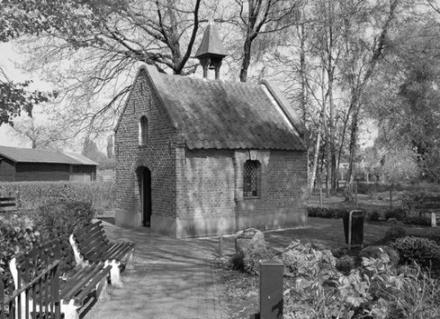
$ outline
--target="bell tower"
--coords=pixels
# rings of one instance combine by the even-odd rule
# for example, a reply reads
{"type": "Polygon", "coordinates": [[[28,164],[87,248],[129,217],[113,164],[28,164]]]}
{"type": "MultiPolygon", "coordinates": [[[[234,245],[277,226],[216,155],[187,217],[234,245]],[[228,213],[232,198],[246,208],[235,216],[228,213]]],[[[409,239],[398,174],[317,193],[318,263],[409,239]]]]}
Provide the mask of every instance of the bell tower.
{"type": "Polygon", "coordinates": [[[198,58],[203,69],[203,77],[207,79],[208,73],[208,69],[212,69],[215,70],[215,80],[219,79],[220,74],[220,69],[222,62],[223,58],[227,55],[225,51],[224,47],[220,39],[217,31],[212,21],[210,21],[204,32],[202,40],[200,45],[196,53],[195,57],[198,58]]]}

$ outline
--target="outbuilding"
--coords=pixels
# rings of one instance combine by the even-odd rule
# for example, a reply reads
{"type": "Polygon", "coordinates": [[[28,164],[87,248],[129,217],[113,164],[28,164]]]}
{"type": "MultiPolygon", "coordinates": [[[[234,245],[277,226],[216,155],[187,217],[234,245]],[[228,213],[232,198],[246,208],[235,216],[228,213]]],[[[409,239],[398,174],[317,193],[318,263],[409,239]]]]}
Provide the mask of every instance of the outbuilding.
{"type": "Polygon", "coordinates": [[[0,182],[13,181],[94,181],[96,178],[96,173],[97,163],[82,155],[70,153],[65,153],[42,150],[0,146],[0,182]]]}

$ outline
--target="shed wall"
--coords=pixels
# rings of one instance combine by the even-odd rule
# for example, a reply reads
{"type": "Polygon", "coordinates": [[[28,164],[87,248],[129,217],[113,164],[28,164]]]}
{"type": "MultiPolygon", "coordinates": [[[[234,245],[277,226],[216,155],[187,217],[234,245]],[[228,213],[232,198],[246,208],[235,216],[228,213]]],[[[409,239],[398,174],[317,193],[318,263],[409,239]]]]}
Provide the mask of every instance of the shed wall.
{"type": "Polygon", "coordinates": [[[16,163],[16,174],[15,181],[68,181],[70,177],[70,164],[38,163],[16,163]]]}
{"type": "Polygon", "coordinates": [[[13,162],[7,159],[1,159],[0,162],[0,181],[14,181],[15,179],[15,167],[13,162]]]}

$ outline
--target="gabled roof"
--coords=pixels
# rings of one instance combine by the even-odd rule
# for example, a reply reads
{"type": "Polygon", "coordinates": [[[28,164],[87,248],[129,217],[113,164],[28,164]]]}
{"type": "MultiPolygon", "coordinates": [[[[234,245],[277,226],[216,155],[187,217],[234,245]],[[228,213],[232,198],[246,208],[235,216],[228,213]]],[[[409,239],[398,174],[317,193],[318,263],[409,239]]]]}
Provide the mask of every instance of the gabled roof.
{"type": "Polygon", "coordinates": [[[64,154],[72,158],[80,163],[84,165],[98,165],[98,163],[81,154],[68,152],[64,152],[64,154]]]}
{"type": "Polygon", "coordinates": [[[227,55],[222,42],[218,34],[217,30],[212,22],[209,23],[204,32],[202,40],[200,45],[196,53],[195,57],[199,57],[207,54],[211,54],[223,56],[227,55]]]}
{"type": "MultiPolygon", "coordinates": [[[[272,87],[267,84],[255,84],[236,82],[227,82],[193,78],[184,76],[170,75],[159,73],[153,67],[147,66],[141,68],[136,79],[143,73],[147,75],[174,127],[185,142],[188,149],[258,149],[305,150],[305,145],[301,136],[302,131],[294,114],[288,110],[286,105],[280,103],[281,99],[277,96],[272,87]]],[[[114,130],[118,130],[119,122],[114,130]]]]}
{"type": "Polygon", "coordinates": [[[59,164],[82,165],[98,165],[97,163],[81,155],[75,154],[75,157],[69,156],[63,153],[50,151],[33,149],[10,147],[4,146],[0,146],[0,158],[6,158],[14,162],[21,163],[55,163],[59,164]]]}

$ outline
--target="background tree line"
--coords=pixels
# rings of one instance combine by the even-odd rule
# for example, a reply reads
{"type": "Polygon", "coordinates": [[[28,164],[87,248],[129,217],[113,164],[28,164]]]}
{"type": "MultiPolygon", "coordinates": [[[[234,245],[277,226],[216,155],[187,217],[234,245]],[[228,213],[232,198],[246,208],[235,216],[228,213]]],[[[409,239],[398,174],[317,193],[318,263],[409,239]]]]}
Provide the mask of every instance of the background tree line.
{"type": "Polygon", "coordinates": [[[28,136],[36,148],[80,138],[84,145],[90,145],[90,139],[110,134],[140,62],[153,65],[161,72],[188,75],[198,71],[198,61],[192,57],[201,39],[202,32],[210,19],[214,19],[230,55],[224,60],[224,77],[230,80],[257,81],[263,77],[275,81],[285,92],[308,129],[309,188],[313,187],[317,179],[326,183],[329,192],[336,189],[340,163],[349,162],[347,178],[353,180],[355,164],[361,157],[375,163],[397,162],[400,150],[414,160],[425,177],[436,181],[440,178],[438,132],[438,109],[439,7],[436,1],[380,0],[193,0],[189,1],[155,0],[100,0],[26,0],[2,0],[0,8],[0,42],[14,41],[28,59],[22,67],[28,71],[38,71],[44,79],[53,84],[55,93],[26,91],[26,84],[9,81],[5,72],[0,79],[1,101],[1,123],[14,123],[14,116],[23,110],[31,114],[33,109],[51,117],[46,125],[29,120],[23,124],[17,120],[15,126],[18,133],[28,136]],[[367,122],[378,128],[378,137],[372,150],[360,150],[359,137],[367,122]]]}

